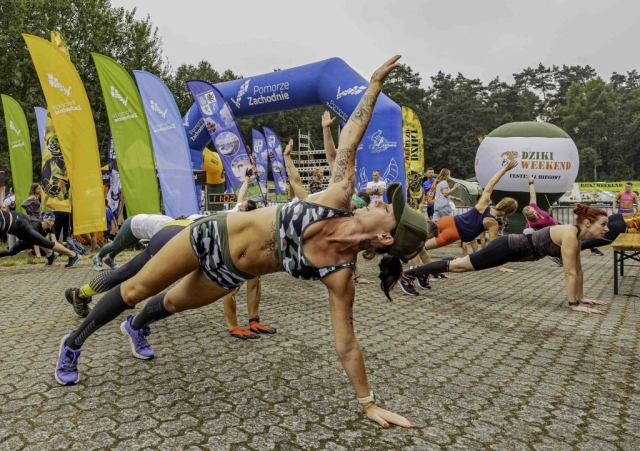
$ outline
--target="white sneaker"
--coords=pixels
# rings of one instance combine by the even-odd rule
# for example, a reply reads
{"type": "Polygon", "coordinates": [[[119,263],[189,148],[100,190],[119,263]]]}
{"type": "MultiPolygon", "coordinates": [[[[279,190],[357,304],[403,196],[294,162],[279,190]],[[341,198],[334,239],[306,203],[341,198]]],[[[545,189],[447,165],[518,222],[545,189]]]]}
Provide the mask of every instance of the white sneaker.
{"type": "Polygon", "coordinates": [[[103,271],[102,261],[100,257],[97,255],[95,255],[92,259],[93,265],[93,269],[96,271],[103,271]]]}

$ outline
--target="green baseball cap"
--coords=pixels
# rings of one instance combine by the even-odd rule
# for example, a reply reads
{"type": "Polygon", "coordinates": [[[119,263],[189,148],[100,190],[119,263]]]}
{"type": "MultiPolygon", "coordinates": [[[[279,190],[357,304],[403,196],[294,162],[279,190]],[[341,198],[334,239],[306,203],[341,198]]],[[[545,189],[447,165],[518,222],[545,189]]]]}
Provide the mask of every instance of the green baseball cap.
{"type": "Polygon", "coordinates": [[[423,215],[415,210],[408,204],[406,203],[401,183],[392,183],[386,190],[387,199],[393,207],[394,215],[398,225],[394,234],[394,242],[388,254],[399,257],[405,263],[416,256],[424,248],[427,238],[427,228],[426,221],[423,215]]]}

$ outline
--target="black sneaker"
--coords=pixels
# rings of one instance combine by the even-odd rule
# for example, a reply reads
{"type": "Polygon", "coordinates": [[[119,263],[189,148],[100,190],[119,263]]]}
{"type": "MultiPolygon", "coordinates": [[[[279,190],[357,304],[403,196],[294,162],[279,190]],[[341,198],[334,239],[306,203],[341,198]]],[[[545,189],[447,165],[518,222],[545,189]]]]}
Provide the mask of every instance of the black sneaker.
{"type": "Polygon", "coordinates": [[[47,264],[48,266],[52,266],[59,255],[57,252],[52,252],[47,258],[47,264]]]}
{"type": "Polygon", "coordinates": [[[422,289],[431,289],[431,286],[429,282],[429,278],[428,275],[424,274],[423,275],[419,275],[416,279],[419,287],[422,289]]]}
{"type": "Polygon", "coordinates": [[[65,297],[67,301],[71,304],[76,314],[81,317],[86,317],[89,313],[91,309],[87,305],[93,298],[81,299],[78,294],[78,288],[69,288],[65,290],[65,297]]]}
{"type": "Polygon", "coordinates": [[[418,296],[419,294],[415,288],[412,281],[409,278],[402,275],[400,279],[400,285],[403,292],[408,295],[414,296],[418,296]]]}
{"type": "Polygon", "coordinates": [[[77,251],[74,257],[69,257],[68,263],[65,266],[65,268],[71,268],[75,266],[80,260],[83,257],[79,254],[77,251]]]}
{"type": "Polygon", "coordinates": [[[597,248],[591,248],[591,255],[599,256],[603,256],[604,254],[597,248]]]}

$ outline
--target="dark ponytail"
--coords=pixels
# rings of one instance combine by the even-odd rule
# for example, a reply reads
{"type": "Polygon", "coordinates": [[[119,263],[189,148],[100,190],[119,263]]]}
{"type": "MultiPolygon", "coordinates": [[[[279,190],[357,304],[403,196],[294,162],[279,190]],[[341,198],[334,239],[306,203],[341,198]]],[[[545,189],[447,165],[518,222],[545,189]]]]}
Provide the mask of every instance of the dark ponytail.
{"type": "Polygon", "coordinates": [[[381,281],[380,286],[387,298],[391,301],[390,292],[392,288],[396,285],[402,275],[403,269],[402,264],[399,258],[391,255],[384,255],[379,264],[380,273],[379,277],[381,281]]]}

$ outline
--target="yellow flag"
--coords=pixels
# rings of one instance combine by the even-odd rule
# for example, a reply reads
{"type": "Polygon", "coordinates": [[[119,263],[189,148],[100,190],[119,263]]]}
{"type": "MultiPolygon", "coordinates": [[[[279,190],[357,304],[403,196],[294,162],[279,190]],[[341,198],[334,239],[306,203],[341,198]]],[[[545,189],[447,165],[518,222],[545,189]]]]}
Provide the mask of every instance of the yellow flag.
{"type": "Polygon", "coordinates": [[[66,164],[71,183],[71,190],[73,205],[73,225],[75,234],[80,234],[106,230],[106,217],[97,138],[94,122],[87,95],[81,80],[75,68],[67,57],[52,43],[35,36],[22,34],[29,50],[45,96],[66,164]]]}
{"type": "Polygon", "coordinates": [[[408,192],[408,197],[407,202],[416,210],[422,212],[422,208],[425,200],[422,182],[422,176],[424,172],[424,153],[423,134],[421,124],[417,116],[414,111],[406,107],[402,107],[403,133],[403,145],[405,157],[405,162],[406,184],[408,192]]]}
{"type": "Polygon", "coordinates": [[[66,57],[70,59],[70,56],[68,48],[65,43],[60,33],[56,31],[52,31],[51,34],[51,41],[66,57]]]}

